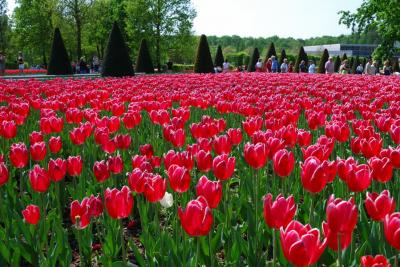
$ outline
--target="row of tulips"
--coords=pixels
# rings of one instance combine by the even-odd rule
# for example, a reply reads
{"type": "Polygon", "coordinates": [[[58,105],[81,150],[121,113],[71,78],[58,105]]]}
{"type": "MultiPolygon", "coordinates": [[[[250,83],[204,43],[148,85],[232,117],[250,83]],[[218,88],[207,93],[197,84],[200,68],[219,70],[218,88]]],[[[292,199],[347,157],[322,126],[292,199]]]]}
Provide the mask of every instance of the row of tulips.
{"type": "Polygon", "coordinates": [[[206,75],[179,75],[125,79],[26,81],[0,81],[0,265],[68,266],[72,265],[91,266],[184,266],[188,265],[283,266],[337,265],[342,266],[398,266],[400,215],[395,209],[400,200],[398,180],[400,164],[400,109],[399,80],[395,78],[346,76],[247,74],[236,73],[218,76],[206,75]]]}

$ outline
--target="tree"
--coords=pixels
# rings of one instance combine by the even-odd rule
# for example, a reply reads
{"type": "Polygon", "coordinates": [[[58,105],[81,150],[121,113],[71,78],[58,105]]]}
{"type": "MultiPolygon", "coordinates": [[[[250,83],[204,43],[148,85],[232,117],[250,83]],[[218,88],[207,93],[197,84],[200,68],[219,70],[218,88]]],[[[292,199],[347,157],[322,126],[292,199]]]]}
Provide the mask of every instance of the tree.
{"type": "Polygon", "coordinates": [[[381,39],[381,43],[375,51],[374,56],[379,59],[384,58],[391,58],[395,53],[397,49],[394,47],[396,41],[400,40],[400,21],[399,17],[400,11],[400,5],[398,0],[388,0],[384,1],[380,0],[364,0],[360,7],[353,14],[349,11],[340,11],[341,16],[339,23],[343,24],[350,28],[352,28],[353,32],[364,33],[371,31],[376,31],[381,39]]]}
{"type": "Polygon", "coordinates": [[[339,55],[337,55],[335,59],[334,66],[334,71],[337,72],[338,72],[341,64],[341,60],[339,55]]]}
{"type": "Polygon", "coordinates": [[[344,53],[342,57],[341,61],[347,60],[348,58],[346,53],[344,53]]]}
{"type": "Polygon", "coordinates": [[[327,49],[324,49],[323,53],[320,60],[318,68],[318,73],[323,74],[326,72],[325,65],[326,61],[327,62],[329,58],[329,53],[327,49]]]}
{"type": "Polygon", "coordinates": [[[356,56],[351,67],[351,72],[352,74],[356,74],[356,70],[358,66],[360,63],[360,61],[359,56],[356,56]]]}
{"type": "Polygon", "coordinates": [[[102,70],[102,76],[122,77],[127,76],[133,76],[134,72],[131,59],[130,59],[127,47],[122,35],[121,31],[117,23],[118,22],[114,22],[112,29],[110,33],[103,63],[102,70]]]}
{"type": "Polygon", "coordinates": [[[66,48],[65,47],[59,28],[56,28],[54,34],[53,41],[48,69],[47,74],[50,75],[68,75],[72,74],[72,69],[71,65],[66,48]]]}
{"type": "Polygon", "coordinates": [[[75,26],[76,36],[76,53],[78,60],[82,55],[82,30],[85,23],[87,22],[86,19],[93,1],[91,0],[64,0],[60,2],[60,6],[67,18],[72,18],[75,26]]]}
{"type": "Polygon", "coordinates": [[[217,50],[214,63],[216,67],[217,66],[218,66],[222,68],[224,62],[224,58],[221,46],[219,45],[217,49],[217,50]]]}
{"type": "Polygon", "coordinates": [[[396,58],[394,58],[393,61],[393,67],[392,65],[393,72],[400,72],[400,68],[399,63],[400,63],[399,61],[400,59],[396,58]]]}
{"type": "Polygon", "coordinates": [[[284,59],[288,58],[287,57],[285,49],[282,49],[280,57],[280,59],[279,63],[282,64],[284,60],[284,59]]]}
{"type": "Polygon", "coordinates": [[[214,68],[208,43],[207,38],[204,34],[202,35],[201,35],[198,47],[196,59],[194,67],[194,72],[197,73],[212,73],[214,72],[214,68]]]}
{"type": "Polygon", "coordinates": [[[7,1],[5,0],[0,0],[0,49],[1,51],[5,51],[7,46],[7,39],[8,25],[7,6],[7,1]]]}
{"type": "Polygon", "coordinates": [[[146,39],[142,39],[137,59],[136,64],[136,72],[154,73],[154,69],[150,53],[148,47],[146,39]]]}
{"type": "Polygon", "coordinates": [[[126,22],[125,20],[127,34],[130,40],[131,48],[135,49],[135,43],[139,43],[139,40],[145,38],[154,46],[156,67],[161,71],[161,62],[162,58],[168,56],[169,52],[174,51],[177,55],[180,50],[184,51],[189,48],[178,43],[169,41],[173,36],[179,39],[184,39],[188,41],[192,41],[191,37],[192,33],[193,20],[196,14],[190,0],[132,0],[126,2],[125,10],[127,15],[126,22]]]}
{"type": "Polygon", "coordinates": [[[250,72],[255,72],[256,70],[255,66],[258,61],[260,57],[260,54],[258,48],[254,48],[254,49],[250,62],[249,62],[247,70],[250,72]]]}
{"type": "Polygon", "coordinates": [[[299,50],[298,56],[297,56],[295,64],[295,72],[299,73],[299,66],[302,60],[303,61],[304,59],[306,66],[308,63],[308,57],[304,50],[303,46],[301,46],[299,50]]]}
{"type": "Polygon", "coordinates": [[[26,61],[30,60],[35,61],[40,60],[46,69],[47,67],[47,56],[50,50],[52,37],[54,30],[53,22],[57,14],[56,8],[57,2],[54,0],[17,0],[17,5],[14,11],[13,19],[15,36],[16,40],[16,45],[24,54],[26,61]]]}
{"type": "Polygon", "coordinates": [[[277,56],[275,46],[273,42],[271,42],[267,51],[266,57],[265,61],[266,61],[272,56],[278,57],[277,56]]]}
{"type": "Polygon", "coordinates": [[[349,68],[349,73],[352,73],[352,69],[354,62],[354,57],[351,57],[349,62],[348,63],[347,67],[349,68]]]}

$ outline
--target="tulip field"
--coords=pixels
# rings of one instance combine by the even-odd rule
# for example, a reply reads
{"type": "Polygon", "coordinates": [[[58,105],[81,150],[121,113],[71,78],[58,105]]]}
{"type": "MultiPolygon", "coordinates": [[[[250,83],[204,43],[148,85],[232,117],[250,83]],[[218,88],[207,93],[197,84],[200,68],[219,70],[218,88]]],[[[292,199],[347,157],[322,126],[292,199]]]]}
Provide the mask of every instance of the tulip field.
{"type": "Polygon", "coordinates": [[[216,75],[189,74],[144,76],[129,78],[29,80],[0,80],[0,266],[250,266],[332,266],[397,267],[400,250],[400,183],[400,78],[377,76],[243,73],[228,73],[216,75]]]}

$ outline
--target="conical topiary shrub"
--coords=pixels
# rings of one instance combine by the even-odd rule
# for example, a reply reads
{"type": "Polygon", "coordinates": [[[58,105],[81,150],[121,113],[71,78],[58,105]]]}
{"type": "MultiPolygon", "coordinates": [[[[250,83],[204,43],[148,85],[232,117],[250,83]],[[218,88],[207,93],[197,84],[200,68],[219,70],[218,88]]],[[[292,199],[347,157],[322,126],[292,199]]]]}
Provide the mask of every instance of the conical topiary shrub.
{"type": "Polygon", "coordinates": [[[136,72],[153,73],[154,73],[154,69],[150,53],[148,47],[146,39],[142,39],[137,59],[135,69],[136,72]]]}
{"type": "Polygon", "coordinates": [[[273,42],[272,42],[269,47],[267,51],[267,52],[265,60],[266,61],[272,56],[278,57],[277,56],[275,46],[273,42]]]}
{"type": "Polygon", "coordinates": [[[347,59],[348,59],[347,55],[348,54],[344,53],[341,60],[342,62],[347,59]]]}
{"type": "Polygon", "coordinates": [[[352,65],[351,68],[351,72],[352,74],[356,74],[356,70],[358,66],[360,63],[359,56],[356,56],[355,60],[354,60],[352,65]]]}
{"type": "Polygon", "coordinates": [[[339,55],[337,56],[336,56],[334,64],[334,71],[337,72],[338,72],[341,64],[341,60],[339,55]]]}
{"type": "Polygon", "coordinates": [[[59,28],[56,28],[54,34],[51,52],[49,66],[48,64],[47,74],[50,75],[71,75],[72,73],[72,67],[69,59],[68,54],[63,41],[59,28]]]}
{"type": "Polygon", "coordinates": [[[395,58],[391,61],[393,61],[392,68],[393,72],[400,72],[399,59],[397,58],[395,58]]]}
{"type": "Polygon", "coordinates": [[[208,43],[207,38],[204,34],[202,35],[201,35],[197,51],[197,54],[194,67],[194,72],[197,73],[212,73],[214,72],[214,68],[208,43]]]}
{"type": "Polygon", "coordinates": [[[322,74],[326,72],[325,65],[326,61],[327,62],[329,58],[329,53],[327,49],[324,49],[323,53],[320,60],[318,69],[318,73],[322,74]]]}
{"type": "Polygon", "coordinates": [[[112,29],[110,33],[107,46],[105,52],[102,68],[102,76],[121,77],[134,75],[134,71],[131,60],[129,56],[128,49],[122,35],[121,31],[116,22],[114,22],[112,29]]]}
{"type": "Polygon", "coordinates": [[[216,67],[217,66],[222,68],[224,62],[224,58],[221,46],[219,45],[217,49],[217,50],[214,63],[216,67]]]}
{"type": "Polygon", "coordinates": [[[280,58],[279,63],[282,64],[284,60],[284,59],[288,58],[287,57],[285,49],[282,49],[280,56],[280,58]]]}
{"type": "Polygon", "coordinates": [[[351,57],[349,61],[348,59],[348,63],[346,67],[350,68],[349,69],[349,71],[347,72],[352,73],[352,69],[354,62],[354,57],[351,57]]]}
{"type": "Polygon", "coordinates": [[[255,48],[253,52],[252,56],[248,65],[247,71],[248,70],[250,72],[255,72],[256,70],[256,65],[260,57],[260,54],[258,48],[255,48]]]}
{"type": "Polygon", "coordinates": [[[308,65],[308,57],[306,53],[305,52],[303,47],[300,47],[298,56],[297,56],[295,64],[295,72],[298,73],[299,71],[299,66],[302,60],[304,60],[306,65],[308,65]]]}

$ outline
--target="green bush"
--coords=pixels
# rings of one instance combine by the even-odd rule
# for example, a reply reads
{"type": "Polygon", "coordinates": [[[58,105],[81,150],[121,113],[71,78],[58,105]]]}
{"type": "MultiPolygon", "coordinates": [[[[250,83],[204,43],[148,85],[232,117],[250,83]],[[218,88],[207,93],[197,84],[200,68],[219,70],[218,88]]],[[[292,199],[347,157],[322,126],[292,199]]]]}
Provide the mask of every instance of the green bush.
{"type": "Polygon", "coordinates": [[[121,77],[134,75],[134,71],[127,47],[120,29],[118,26],[117,22],[114,22],[112,29],[109,36],[108,43],[106,48],[105,55],[102,68],[102,76],[121,77]]]}
{"type": "Polygon", "coordinates": [[[224,58],[221,46],[219,45],[217,49],[217,50],[214,63],[216,67],[217,66],[218,66],[222,68],[224,62],[224,58]]]}
{"type": "Polygon", "coordinates": [[[300,47],[298,55],[296,59],[295,68],[295,72],[299,73],[297,72],[301,71],[299,70],[299,66],[302,60],[304,60],[307,66],[308,64],[308,57],[306,53],[305,52],[303,47],[300,47]]]}
{"type": "Polygon", "coordinates": [[[250,60],[250,56],[247,53],[243,52],[237,52],[239,53],[234,53],[226,54],[226,58],[231,65],[234,66],[240,66],[246,64],[246,65],[249,64],[250,60]]]}
{"type": "Polygon", "coordinates": [[[73,73],[71,63],[61,35],[59,28],[56,28],[54,34],[51,52],[50,59],[48,66],[47,73],[49,75],[70,75],[73,73]]]}
{"type": "Polygon", "coordinates": [[[339,55],[337,55],[335,59],[334,66],[334,71],[337,72],[338,72],[341,64],[341,60],[339,55]]]}
{"type": "Polygon", "coordinates": [[[214,68],[211,56],[209,45],[207,39],[207,38],[204,34],[202,35],[201,35],[198,47],[197,52],[196,58],[194,66],[194,72],[197,73],[214,73],[214,68]]]}
{"type": "Polygon", "coordinates": [[[326,61],[327,62],[329,58],[329,53],[327,49],[324,49],[323,53],[319,62],[318,71],[318,73],[323,74],[326,72],[325,65],[326,61]]]}
{"type": "Polygon", "coordinates": [[[247,71],[251,72],[255,72],[256,69],[255,66],[259,59],[260,58],[260,54],[258,48],[255,48],[253,51],[253,53],[248,65],[247,66],[247,71]]]}
{"type": "Polygon", "coordinates": [[[154,73],[154,69],[150,53],[148,47],[146,39],[142,39],[141,44],[139,50],[138,57],[137,59],[135,69],[136,67],[136,72],[153,73],[154,73]]]}
{"type": "Polygon", "coordinates": [[[193,64],[174,64],[172,68],[173,73],[174,72],[181,73],[193,72],[194,66],[193,64]]]}

